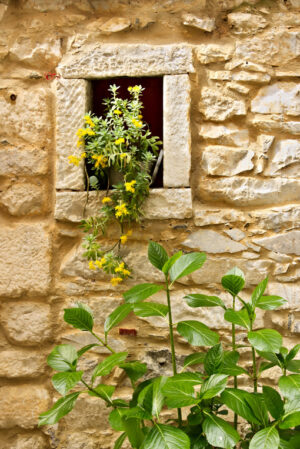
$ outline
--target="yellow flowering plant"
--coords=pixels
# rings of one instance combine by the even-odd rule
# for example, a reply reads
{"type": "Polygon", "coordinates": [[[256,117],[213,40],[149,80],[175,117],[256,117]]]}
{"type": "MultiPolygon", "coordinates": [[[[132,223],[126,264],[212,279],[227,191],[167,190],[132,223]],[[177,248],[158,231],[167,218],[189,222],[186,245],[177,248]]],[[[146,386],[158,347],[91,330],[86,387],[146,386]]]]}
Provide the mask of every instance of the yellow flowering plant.
{"type": "Polygon", "coordinates": [[[158,137],[152,136],[147,124],[143,121],[141,96],[144,89],[139,85],[127,88],[130,94],[130,99],[123,99],[118,96],[118,87],[112,84],[109,89],[111,97],[104,100],[105,110],[105,116],[98,117],[91,113],[84,115],[85,126],[77,131],[78,142],[77,146],[82,149],[81,157],[70,155],[68,162],[77,166],[85,159],[87,171],[93,175],[87,178],[88,189],[101,190],[106,190],[106,194],[102,201],[102,206],[97,216],[82,220],[81,226],[86,234],[84,238],[85,257],[89,260],[89,269],[94,270],[102,269],[113,276],[111,280],[112,285],[117,285],[131,274],[121,255],[122,245],[126,244],[128,238],[131,234],[131,224],[139,221],[142,215],[142,205],[149,192],[149,187],[151,183],[151,169],[155,161],[161,142],[158,137]],[[118,241],[108,250],[101,248],[98,239],[100,234],[106,232],[107,224],[114,219],[120,226],[120,235],[118,241]],[[113,184],[113,172],[118,172],[120,181],[113,184]]]}

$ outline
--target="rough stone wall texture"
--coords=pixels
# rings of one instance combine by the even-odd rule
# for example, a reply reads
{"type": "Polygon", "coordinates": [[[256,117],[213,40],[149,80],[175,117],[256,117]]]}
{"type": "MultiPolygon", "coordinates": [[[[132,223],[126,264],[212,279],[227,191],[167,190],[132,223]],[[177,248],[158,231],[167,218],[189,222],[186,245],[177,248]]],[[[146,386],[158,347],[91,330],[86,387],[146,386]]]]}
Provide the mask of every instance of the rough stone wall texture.
{"type": "MultiPolygon", "coordinates": [[[[259,315],[258,325],[272,327],[282,332],[288,347],[299,341],[300,325],[300,210],[299,147],[300,115],[300,4],[298,0],[108,0],[0,0],[0,103],[1,125],[0,152],[0,263],[0,297],[1,305],[0,328],[0,447],[4,449],[111,449],[114,436],[107,424],[107,412],[96,398],[80,398],[73,412],[57,425],[37,430],[37,418],[57,397],[50,383],[50,371],[46,364],[46,356],[57,343],[87,344],[90,339],[64,325],[61,319],[63,308],[80,299],[89,304],[96,312],[96,323],[100,330],[106,315],[121,302],[121,289],[142,281],[161,281],[160,275],[147,262],[147,241],[151,238],[164,244],[169,251],[199,249],[208,252],[208,260],[201,271],[181,280],[173,294],[175,320],[194,317],[180,299],[188,292],[200,291],[215,294],[219,292],[221,276],[235,264],[247,272],[247,292],[268,274],[270,278],[269,291],[287,298],[289,303],[283,310],[259,315]],[[77,225],[83,210],[84,192],[55,192],[56,160],[55,148],[56,92],[53,81],[45,79],[45,72],[57,70],[62,60],[75,65],[90,47],[121,44],[126,58],[126,44],[155,45],[188,45],[193,59],[183,60],[182,53],[169,51],[149,60],[154,72],[164,57],[170,60],[170,71],[175,57],[179,58],[183,74],[188,72],[191,89],[191,190],[163,191],[150,197],[144,222],[134,233],[125,249],[128,260],[134,267],[134,278],[123,287],[113,288],[106,277],[89,272],[81,257],[80,234],[77,225]]],[[[137,328],[138,337],[113,335],[112,345],[120,350],[127,348],[131,354],[147,361],[152,373],[170,370],[170,355],[167,348],[165,323],[131,317],[123,325],[137,328]]],[[[221,316],[209,310],[197,314],[203,321],[226,336],[229,328],[221,316]]],[[[83,366],[90,371],[104,354],[93,352],[84,358],[83,366]]],[[[116,370],[112,378],[125,398],[130,390],[116,370]]],[[[137,59],[131,73],[138,74],[140,64],[137,59]]],[[[182,354],[190,351],[187,345],[180,341],[182,354]]],[[[271,382],[279,374],[275,371],[268,375],[271,382]]],[[[67,177],[72,174],[59,171],[59,176],[67,177]]],[[[66,78],[72,78],[72,72],[66,70],[66,78]]],[[[97,199],[92,196],[91,211],[97,199]]],[[[76,191],[82,179],[74,183],[76,191]]],[[[62,155],[58,141],[58,157],[62,155]]]]}

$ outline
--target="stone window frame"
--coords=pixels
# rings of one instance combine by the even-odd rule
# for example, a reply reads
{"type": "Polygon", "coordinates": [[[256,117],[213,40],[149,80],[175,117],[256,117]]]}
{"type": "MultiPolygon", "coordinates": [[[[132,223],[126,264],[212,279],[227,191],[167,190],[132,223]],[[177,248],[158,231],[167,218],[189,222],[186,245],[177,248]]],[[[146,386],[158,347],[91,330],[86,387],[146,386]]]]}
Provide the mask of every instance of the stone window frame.
{"type": "MultiPolygon", "coordinates": [[[[83,162],[77,167],[68,163],[68,156],[72,154],[77,155],[82,151],[77,146],[76,130],[83,126],[83,115],[90,110],[91,86],[90,80],[123,76],[134,77],[163,76],[163,137],[164,159],[163,188],[151,189],[144,209],[146,219],[192,218],[192,197],[190,185],[191,153],[190,107],[191,101],[189,73],[194,73],[192,46],[182,44],[176,45],[120,44],[104,44],[96,47],[86,48],[64,58],[56,71],[61,75],[56,81],[56,194],[55,219],[64,221],[81,222],[87,201],[84,182],[84,166],[83,162]]],[[[90,192],[88,205],[86,209],[86,216],[95,214],[99,208],[99,202],[106,192],[90,192]]]]}

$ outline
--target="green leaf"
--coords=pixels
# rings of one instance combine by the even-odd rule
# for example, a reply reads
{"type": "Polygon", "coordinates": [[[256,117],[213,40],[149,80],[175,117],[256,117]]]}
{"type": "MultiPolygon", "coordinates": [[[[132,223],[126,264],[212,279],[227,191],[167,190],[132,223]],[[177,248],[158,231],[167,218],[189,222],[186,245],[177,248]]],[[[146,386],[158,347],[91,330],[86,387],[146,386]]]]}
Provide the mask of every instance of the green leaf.
{"type": "Polygon", "coordinates": [[[205,360],[206,354],[204,353],[193,353],[195,354],[191,354],[184,359],[184,363],[183,368],[188,368],[186,367],[191,366],[204,363],[204,358],[205,360]]]}
{"type": "Polygon", "coordinates": [[[256,307],[259,307],[260,309],[267,310],[273,310],[278,308],[287,303],[287,300],[281,297],[277,296],[263,296],[256,302],[256,307]]]}
{"type": "Polygon", "coordinates": [[[222,392],[221,397],[222,402],[229,408],[242,417],[251,423],[260,424],[260,422],[255,416],[253,412],[246,399],[249,395],[249,393],[245,391],[234,388],[228,388],[222,392]]]}
{"type": "Polygon", "coordinates": [[[195,396],[194,390],[193,383],[187,381],[175,379],[171,377],[172,378],[168,378],[162,390],[166,398],[166,402],[169,408],[176,408],[183,407],[195,404],[200,401],[195,396]]]}
{"type": "Polygon", "coordinates": [[[64,395],[70,390],[81,380],[83,373],[83,371],[78,371],[74,372],[62,372],[55,374],[52,378],[52,383],[54,387],[60,394],[64,395]]]}
{"type": "Polygon", "coordinates": [[[277,429],[274,427],[268,427],[266,428],[261,430],[255,434],[250,443],[249,449],[278,449],[280,439],[279,436],[277,429]]]}
{"type": "Polygon", "coordinates": [[[204,382],[201,388],[200,395],[201,399],[209,399],[214,397],[221,393],[226,387],[228,376],[221,374],[213,374],[204,382]]]}
{"type": "Polygon", "coordinates": [[[300,373],[300,360],[292,360],[288,362],[287,361],[286,367],[288,371],[295,373],[300,373]]]}
{"type": "Polygon", "coordinates": [[[73,408],[78,397],[81,392],[76,392],[63,397],[57,401],[51,409],[43,413],[39,417],[39,421],[38,426],[46,425],[52,425],[59,421],[62,417],[69,413],[73,408]]]}
{"type": "Polygon", "coordinates": [[[292,375],[280,377],[279,382],[279,387],[281,392],[284,397],[290,400],[291,400],[297,397],[300,401],[300,374],[292,374],[292,375]]]}
{"type": "Polygon", "coordinates": [[[280,438],[279,449],[293,449],[289,442],[284,440],[280,438]]]}
{"type": "Polygon", "coordinates": [[[133,307],[131,304],[122,304],[113,311],[106,319],[104,325],[104,329],[105,333],[108,333],[112,328],[116,326],[128,316],[131,311],[132,311],[133,307]]]}
{"type": "Polygon", "coordinates": [[[268,277],[267,277],[257,285],[252,294],[252,298],[251,296],[253,311],[257,305],[257,304],[264,292],[267,286],[268,282],[268,277]]]}
{"type": "Polygon", "coordinates": [[[48,365],[55,370],[60,372],[75,371],[77,359],[78,357],[76,349],[73,346],[65,344],[66,345],[60,345],[55,347],[48,357],[47,360],[48,365]]]}
{"type": "Polygon", "coordinates": [[[209,349],[209,350],[206,355],[204,362],[204,366],[205,370],[208,375],[215,374],[217,371],[223,360],[223,352],[222,345],[218,344],[209,349]]]}
{"type": "Polygon", "coordinates": [[[117,431],[122,431],[124,430],[124,426],[122,418],[123,416],[123,410],[125,409],[116,408],[114,409],[113,409],[109,415],[109,421],[111,428],[117,431]]]}
{"type": "Polygon", "coordinates": [[[148,258],[152,265],[162,271],[162,269],[165,264],[168,260],[168,255],[164,248],[159,244],[153,241],[149,241],[148,252],[148,258]]]}
{"type": "Polygon", "coordinates": [[[245,278],[244,274],[239,268],[235,267],[234,268],[227,272],[225,276],[223,276],[221,281],[223,288],[234,296],[236,296],[242,289],[245,283],[245,278]]]}
{"type": "Polygon", "coordinates": [[[155,424],[147,435],[143,445],[143,449],[190,449],[190,441],[186,433],[179,429],[178,428],[162,424],[155,424]]]}
{"type": "Polygon", "coordinates": [[[102,362],[98,364],[95,368],[93,372],[92,379],[94,381],[96,377],[101,376],[105,376],[109,374],[115,366],[119,365],[119,364],[125,360],[128,355],[128,352],[119,352],[121,353],[116,353],[109,356],[102,362]]]}
{"type": "Polygon", "coordinates": [[[267,386],[263,386],[263,393],[265,401],[266,406],[272,417],[277,420],[282,416],[284,412],[283,408],[284,404],[278,392],[272,388],[267,386]]]}
{"type": "Polygon", "coordinates": [[[89,391],[88,395],[89,394],[91,396],[100,397],[104,400],[109,404],[112,404],[111,397],[114,392],[115,388],[114,386],[102,384],[98,384],[93,390],[95,391],[89,391]]]}
{"type": "Polygon", "coordinates": [[[212,331],[204,324],[200,322],[192,320],[184,321],[178,323],[177,328],[178,333],[183,337],[191,344],[195,346],[211,346],[216,345],[219,341],[220,337],[216,332],[212,331]]]}
{"type": "Polygon", "coordinates": [[[124,419],[123,422],[126,433],[132,448],[136,449],[140,448],[141,445],[144,439],[144,435],[140,427],[140,419],[132,418],[128,419],[124,419]]]}
{"type": "Polygon", "coordinates": [[[261,330],[248,332],[248,339],[253,347],[258,350],[268,352],[279,353],[280,349],[282,345],[282,337],[278,331],[271,329],[263,329],[261,330]]]}
{"type": "Polygon", "coordinates": [[[218,373],[224,374],[232,376],[238,376],[236,375],[247,374],[248,376],[248,372],[243,368],[237,365],[237,363],[239,359],[239,353],[236,351],[225,351],[223,354],[223,360],[219,368],[218,369],[218,373]]]}
{"type": "Polygon", "coordinates": [[[164,288],[165,287],[161,286],[151,283],[143,283],[145,284],[140,284],[135,286],[122,294],[124,298],[126,303],[128,303],[133,304],[138,303],[146,299],[164,288]]]}
{"type": "Polygon", "coordinates": [[[166,305],[158,303],[151,302],[147,302],[145,303],[139,303],[134,306],[134,313],[138,316],[142,317],[157,316],[165,317],[168,313],[168,308],[166,305]]]}
{"type": "Polygon", "coordinates": [[[147,372],[147,365],[138,361],[132,361],[130,362],[122,363],[118,366],[121,368],[125,371],[127,375],[131,380],[134,383],[147,372]]]}
{"type": "Polygon", "coordinates": [[[155,379],[153,383],[152,404],[152,413],[150,413],[158,418],[164,403],[164,395],[162,390],[167,380],[167,377],[163,376],[155,379]]]}
{"type": "Polygon", "coordinates": [[[245,328],[249,330],[251,327],[250,323],[250,319],[246,308],[242,308],[241,310],[237,311],[236,311],[232,309],[227,309],[225,312],[224,316],[225,320],[232,323],[240,326],[245,328]]]}
{"type": "Polygon", "coordinates": [[[93,318],[91,314],[86,310],[84,308],[78,307],[74,308],[64,309],[64,321],[71,325],[75,328],[79,329],[83,331],[92,331],[93,327],[93,318]]]}
{"type": "Polygon", "coordinates": [[[290,351],[287,356],[286,359],[286,361],[289,361],[295,358],[297,354],[300,349],[300,344],[296,344],[290,351]]]}
{"type": "Polygon", "coordinates": [[[166,275],[167,275],[170,269],[176,261],[178,259],[182,256],[182,251],[179,251],[169,258],[162,268],[163,273],[166,275]]]}
{"type": "Polygon", "coordinates": [[[124,431],[124,434],[123,432],[115,442],[114,447],[114,449],[121,449],[122,446],[126,438],[127,435],[124,431]]]}
{"type": "Polygon", "coordinates": [[[79,350],[78,349],[77,353],[79,359],[84,353],[88,351],[92,348],[96,346],[100,346],[101,345],[97,344],[93,343],[95,344],[90,344],[83,347],[79,350]]]}
{"type": "Polygon", "coordinates": [[[300,425],[300,411],[295,411],[297,412],[291,412],[284,417],[283,421],[279,424],[280,429],[286,429],[293,428],[300,425]]]}
{"type": "Polygon", "coordinates": [[[257,393],[248,393],[245,397],[246,400],[248,404],[251,408],[254,415],[260,422],[265,428],[267,426],[269,422],[269,418],[268,413],[263,394],[257,393]]]}
{"type": "Polygon", "coordinates": [[[292,447],[292,449],[299,449],[300,445],[300,434],[298,431],[297,434],[292,437],[291,438],[289,442],[292,447]]]}
{"type": "Polygon", "coordinates": [[[236,430],[228,423],[222,419],[214,415],[207,415],[203,423],[203,430],[209,443],[213,446],[221,448],[230,449],[234,447],[240,439],[240,437],[236,430]]]}
{"type": "Polygon", "coordinates": [[[201,294],[190,294],[184,297],[184,298],[189,306],[192,307],[217,307],[219,306],[226,310],[226,307],[223,301],[219,298],[215,296],[209,296],[201,294]]]}
{"type": "Polygon", "coordinates": [[[193,253],[186,254],[177,259],[171,268],[169,272],[172,283],[173,282],[189,274],[190,274],[198,269],[202,266],[206,259],[206,254],[204,253],[195,252],[193,253]]]}

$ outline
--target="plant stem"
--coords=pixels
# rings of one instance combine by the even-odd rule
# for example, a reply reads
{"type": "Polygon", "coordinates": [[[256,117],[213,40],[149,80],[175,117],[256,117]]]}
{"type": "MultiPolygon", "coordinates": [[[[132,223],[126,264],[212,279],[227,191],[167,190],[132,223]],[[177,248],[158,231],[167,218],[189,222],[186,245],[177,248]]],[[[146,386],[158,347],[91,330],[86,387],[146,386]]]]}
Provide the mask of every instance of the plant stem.
{"type": "Polygon", "coordinates": [[[112,353],[115,353],[115,351],[106,343],[92,331],[90,331],[93,336],[105,347],[112,353]]]}
{"type": "MultiPolygon", "coordinates": [[[[254,391],[256,394],[257,390],[257,373],[256,358],[256,354],[255,349],[252,345],[252,352],[253,370],[253,377],[254,391]]],[[[251,316],[250,323],[250,329],[252,332],[253,324],[253,319],[251,316]]]]}
{"type": "MultiPolygon", "coordinates": [[[[232,324],[232,347],[233,351],[236,351],[236,337],[235,328],[235,324],[232,324]]],[[[238,420],[238,416],[235,412],[234,414],[234,428],[237,429],[238,420]]],[[[237,388],[238,386],[237,380],[237,376],[234,376],[234,388],[237,388]]],[[[232,307],[234,311],[235,309],[235,301],[236,297],[234,295],[233,297],[232,296],[233,300],[232,307]]]]}
{"type": "MultiPolygon", "coordinates": [[[[172,358],[173,375],[177,374],[176,359],[175,351],[174,338],[173,329],[172,314],[170,296],[170,292],[167,278],[166,281],[166,289],[167,297],[168,309],[169,325],[170,341],[172,358]]],[[[181,409],[179,408],[177,409],[178,413],[178,418],[179,426],[183,425],[182,424],[182,418],[181,409]]]]}

